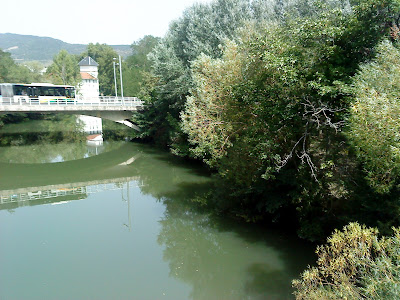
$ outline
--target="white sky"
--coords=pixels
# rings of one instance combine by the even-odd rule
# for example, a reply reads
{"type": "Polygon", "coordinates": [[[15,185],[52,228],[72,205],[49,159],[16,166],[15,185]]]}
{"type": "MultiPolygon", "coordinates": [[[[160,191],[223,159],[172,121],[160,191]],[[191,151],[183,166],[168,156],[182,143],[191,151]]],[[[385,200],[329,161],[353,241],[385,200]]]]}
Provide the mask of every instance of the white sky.
{"type": "Polygon", "coordinates": [[[182,16],[184,9],[195,3],[209,3],[213,0],[100,0],[96,1],[84,0],[3,0],[1,6],[0,33],[11,33],[44,36],[55,38],[70,43],[86,44],[91,43],[105,43],[110,45],[125,44],[129,45],[148,34],[163,37],[167,30],[170,22],[182,16]]]}

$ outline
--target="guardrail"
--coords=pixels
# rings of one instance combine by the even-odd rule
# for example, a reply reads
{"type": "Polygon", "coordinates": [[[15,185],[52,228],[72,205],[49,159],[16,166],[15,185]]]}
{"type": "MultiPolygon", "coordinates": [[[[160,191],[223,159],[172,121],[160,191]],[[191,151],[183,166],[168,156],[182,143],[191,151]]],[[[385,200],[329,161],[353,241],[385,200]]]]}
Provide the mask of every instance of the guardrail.
{"type": "Polygon", "coordinates": [[[132,107],[143,106],[143,101],[135,97],[113,97],[109,96],[89,97],[80,97],[74,98],[56,97],[46,96],[38,98],[32,98],[26,97],[20,96],[22,97],[0,97],[0,105],[66,105],[75,105],[79,106],[83,105],[96,106],[130,106],[132,107]]]}

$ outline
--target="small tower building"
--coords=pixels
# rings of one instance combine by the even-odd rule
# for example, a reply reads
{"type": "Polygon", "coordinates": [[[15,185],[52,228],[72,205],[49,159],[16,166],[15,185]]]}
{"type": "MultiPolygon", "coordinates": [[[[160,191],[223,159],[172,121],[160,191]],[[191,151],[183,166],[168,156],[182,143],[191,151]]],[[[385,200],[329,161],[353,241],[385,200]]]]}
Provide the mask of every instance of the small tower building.
{"type": "MultiPolygon", "coordinates": [[[[93,59],[89,55],[79,62],[80,71],[81,77],[81,81],[78,87],[78,93],[80,101],[93,102],[100,102],[99,93],[98,67],[98,63],[93,59]]],[[[102,119],[100,118],[89,116],[81,115],[77,118],[84,124],[84,131],[89,134],[102,134],[102,119]]]]}
{"type": "Polygon", "coordinates": [[[93,101],[99,101],[99,91],[98,68],[98,63],[93,59],[89,55],[79,62],[80,72],[82,81],[79,86],[79,94],[86,99],[89,99],[93,101]]]}

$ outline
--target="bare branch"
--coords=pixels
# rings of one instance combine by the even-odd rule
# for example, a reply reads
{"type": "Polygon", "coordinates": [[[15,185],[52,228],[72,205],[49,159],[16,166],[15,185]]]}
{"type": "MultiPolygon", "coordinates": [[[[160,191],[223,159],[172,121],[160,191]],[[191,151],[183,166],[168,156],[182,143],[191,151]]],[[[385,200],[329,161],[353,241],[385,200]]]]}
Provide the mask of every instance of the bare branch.
{"type": "Polygon", "coordinates": [[[335,113],[345,110],[342,108],[338,109],[334,109],[330,108],[325,104],[320,101],[317,106],[313,103],[307,99],[306,103],[302,103],[305,110],[303,114],[304,118],[308,119],[309,122],[316,123],[318,128],[324,125],[333,128],[337,133],[344,124],[344,121],[332,122],[332,117],[335,113]]]}
{"type": "Polygon", "coordinates": [[[293,147],[291,151],[285,157],[277,167],[277,171],[279,172],[288,162],[292,157],[295,150],[297,146],[305,136],[304,134],[296,143],[293,147]]]}
{"type": "Polygon", "coordinates": [[[327,126],[334,129],[337,133],[344,124],[344,121],[333,122],[332,119],[333,115],[338,112],[345,109],[336,109],[330,108],[324,103],[320,102],[316,105],[307,99],[305,103],[302,103],[304,107],[303,119],[306,120],[305,129],[302,135],[292,148],[291,150],[280,163],[277,167],[278,172],[287,164],[292,157],[300,143],[302,142],[302,148],[297,156],[300,158],[302,163],[306,163],[310,168],[312,177],[318,182],[316,174],[317,172],[317,168],[313,162],[307,148],[307,138],[309,135],[308,131],[310,124],[316,124],[317,128],[319,128],[322,126],[327,126]]]}

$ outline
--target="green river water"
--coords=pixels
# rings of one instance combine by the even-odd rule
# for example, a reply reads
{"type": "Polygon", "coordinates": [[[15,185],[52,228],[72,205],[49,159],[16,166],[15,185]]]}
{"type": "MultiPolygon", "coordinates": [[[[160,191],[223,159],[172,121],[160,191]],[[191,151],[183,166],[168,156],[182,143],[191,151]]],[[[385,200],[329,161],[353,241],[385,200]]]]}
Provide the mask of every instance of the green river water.
{"type": "Polygon", "coordinates": [[[106,141],[100,146],[88,146],[85,142],[52,144],[44,142],[25,145],[21,142],[0,149],[0,299],[257,299],[293,299],[290,280],[297,277],[306,266],[314,261],[313,248],[292,236],[279,232],[217,218],[195,209],[193,202],[209,190],[211,176],[200,166],[186,162],[146,145],[121,141],[106,141]]]}

